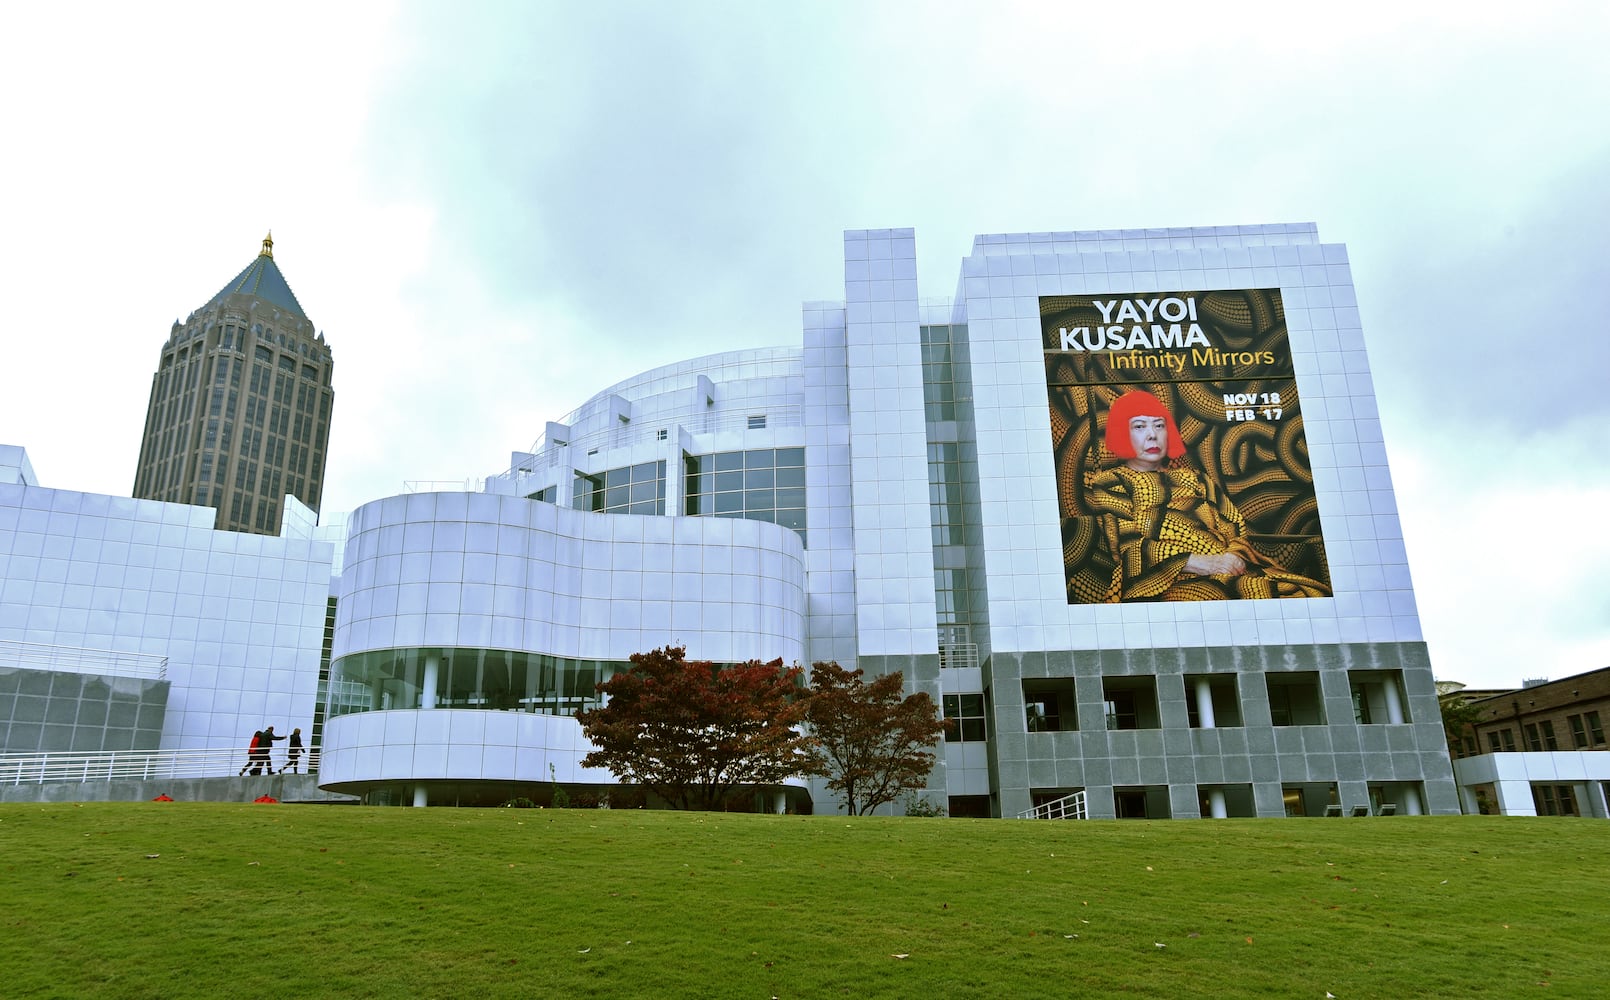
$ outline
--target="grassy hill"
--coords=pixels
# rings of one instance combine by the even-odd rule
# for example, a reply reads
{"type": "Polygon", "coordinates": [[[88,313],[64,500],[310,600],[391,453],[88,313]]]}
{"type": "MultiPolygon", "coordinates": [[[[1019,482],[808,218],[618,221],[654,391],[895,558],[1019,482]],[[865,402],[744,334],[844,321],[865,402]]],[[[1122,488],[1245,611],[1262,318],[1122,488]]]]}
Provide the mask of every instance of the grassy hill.
{"type": "Polygon", "coordinates": [[[1610,869],[1604,857],[1610,825],[1596,820],[1458,817],[1140,822],[1057,822],[768,816],[633,811],[400,809],[187,803],[0,805],[0,995],[79,997],[921,997],[1219,997],[1604,996],[1610,989],[1610,869]]]}

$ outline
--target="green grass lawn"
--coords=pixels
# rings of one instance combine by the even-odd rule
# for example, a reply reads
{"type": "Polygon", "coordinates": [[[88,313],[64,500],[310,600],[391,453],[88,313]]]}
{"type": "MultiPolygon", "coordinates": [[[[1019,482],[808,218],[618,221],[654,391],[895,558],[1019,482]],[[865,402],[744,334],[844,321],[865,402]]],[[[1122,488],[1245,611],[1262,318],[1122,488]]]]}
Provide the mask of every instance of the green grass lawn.
{"type": "Polygon", "coordinates": [[[1069,822],[768,816],[634,811],[420,809],[182,803],[0,805],[0,995],[79,997],[917,997],[1323,997],[1610,996],[1610,824],[1592,820],[1458,817],[1140,822],[1069,822]]]}

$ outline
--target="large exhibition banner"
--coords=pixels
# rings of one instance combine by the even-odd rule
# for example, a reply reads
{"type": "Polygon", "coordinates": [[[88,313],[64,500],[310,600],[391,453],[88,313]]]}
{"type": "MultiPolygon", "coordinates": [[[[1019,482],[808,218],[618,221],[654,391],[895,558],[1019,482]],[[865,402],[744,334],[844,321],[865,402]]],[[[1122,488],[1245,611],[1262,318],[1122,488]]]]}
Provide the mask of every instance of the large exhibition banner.
{"type": "Polygon", "coordinates": [[[1330,581],[1279,289],[1044,296],[1040,302],[1053,451],[1057,477],[1068,603],[1331,597],[1330,581]]]}

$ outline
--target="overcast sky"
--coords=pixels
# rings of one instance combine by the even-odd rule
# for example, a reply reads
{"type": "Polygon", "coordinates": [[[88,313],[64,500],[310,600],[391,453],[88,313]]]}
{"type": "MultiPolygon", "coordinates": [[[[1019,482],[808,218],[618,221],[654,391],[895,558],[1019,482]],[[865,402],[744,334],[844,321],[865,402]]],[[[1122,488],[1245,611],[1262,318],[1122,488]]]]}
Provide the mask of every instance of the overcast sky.
{"type": "Polygon", "coordinates": [[[974,233],[1315,221],[1324,240],[1348,243],[1423,622],[1437,677],[1492,687],[1610,666],[1610,461],[1603,438],[1610,423],[1610,6],[1601,2],[1509,4],[751,3],[12,4],[0,16],[0,284],[6,316],[0,360],[0,442],[25,445],[43,486],[129,495],[153,369],[171,324],[203,304],[251,260],[271,227],[277,263],[334,352],[336,398],[324,509],[346,510],[420,480],[462,481],[502,469],[553,420],[612,382],[660,364],[726,349],[800,343],[800,301],[842,298],[842,229],[915,226],[921,295],[949,297],[974,233]]]}

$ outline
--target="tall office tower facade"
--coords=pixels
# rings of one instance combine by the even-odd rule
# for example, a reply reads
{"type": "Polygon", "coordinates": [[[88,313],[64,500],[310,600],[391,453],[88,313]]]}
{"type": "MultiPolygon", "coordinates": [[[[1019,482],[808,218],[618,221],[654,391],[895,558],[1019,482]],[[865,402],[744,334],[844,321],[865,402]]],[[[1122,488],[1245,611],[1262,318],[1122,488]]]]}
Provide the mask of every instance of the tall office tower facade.
{"type": "Polygon", "coordinates": [[[217,529],[278,535],[285,495],[292,495],[315,511],[319,510],[333,400],[331,351],[300,305],[273,258],[272,236],[265,238],[259,255],[218,293],[181,323],[175,321],[154,375],[133,493],[134,497],[213,507],[217,529]]]}

